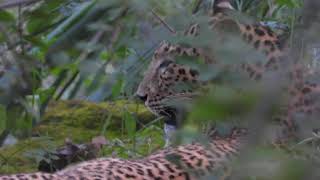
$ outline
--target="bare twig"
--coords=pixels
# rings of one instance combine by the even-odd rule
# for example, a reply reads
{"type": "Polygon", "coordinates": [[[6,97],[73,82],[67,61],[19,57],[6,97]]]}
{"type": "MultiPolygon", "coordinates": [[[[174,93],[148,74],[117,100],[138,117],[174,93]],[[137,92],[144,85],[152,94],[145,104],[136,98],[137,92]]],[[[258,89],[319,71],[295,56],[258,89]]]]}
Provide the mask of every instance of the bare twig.
{"type": "Polygon", "coordinates": [[[154,10],[151,10],[152,14],[167,28],[171,33],[176,34],[176,31],[171,27],[158,15],[156,13],[154,10]]]}
{"type": "Polygon", "coordinates": [[[29,4],[39,2],[37,1],[42,1],[40,0],[8,0],[0,4],[0,9],[12,8],[17,6],[29,4]]]}

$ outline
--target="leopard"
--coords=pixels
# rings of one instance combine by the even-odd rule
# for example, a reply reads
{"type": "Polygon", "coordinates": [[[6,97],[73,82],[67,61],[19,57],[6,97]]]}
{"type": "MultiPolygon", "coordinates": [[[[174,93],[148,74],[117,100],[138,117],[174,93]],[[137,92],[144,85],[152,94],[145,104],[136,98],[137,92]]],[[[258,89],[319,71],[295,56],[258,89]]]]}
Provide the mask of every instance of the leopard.
{"type": "MultiPolygon", "coordinates": [[[[148,180],[152,179],[159,180],[194,180],[212,175],[214,172],[219,170],[227,172],[225,168],[229,162],[237,157],[240,153],[243,146],[246,142],[248,132],[246,128],[237,127],[232,129],[229,135],[220,135],[213,130],[208,139],[207,143],[194,142],[190,144],[181,145],[174,147],[169,147],[158,151],[148,156],[141,159],[133,159],[129,160],[114,158],[100,158],[88,161],[85,161],[79,164],[73,165],[62,170],[51,174],[49,173],[41,172],[7,175],[0,175],[0,180],[73,180],[98,180],[102,179],[119,180],[133,179],[136,180],[148,180]]],[[[222,178],[226,175],[222,174],[222,178]]]]}
{"type": "MultiPolygon", "coordinates": [[[[184,44],[174,44],[163,40],[156,49],[153,55],[150,63],[135,93],[138,99],[142,100],[147,108],[154,114],[164,118],[164,124],[165,146],[169,146],[171,138],[179,125],[179,118],[178,114],[179,108],[170,105],[167,101],[178,99],[192,99],[200,93],[196,90],[188,89],[177,90],[176,86],[180,84],[190,84],[198,88],[208,83],[200,80],[200,71],[187,65],[182,64],[176,61],[180,57],[191,57],[203,60],[203,64],[214,65],[219,65],[219,61],[203,47],[194,47],[184,44]]],[[[209,18],[207,23],[208,27],[203,27],[217,32],[218,36],[222,36],[226,28],[231,28],[244,42],[257,51],[265,55],[265,61],[257,63],[241,63],[239,68],[247,73],[250,79],[257,81],[261,79],[264,72],[275,70],[279,70],[282,61],[288,52],[287,42],[267,26],[260,23],[253,23],[241,22],[229,16],[229,12],[235,11],[235,9],[231,4],[231,0],[216,0],[213,5],[212,10],[209,14],[209,18]]],[[[184,36],[193,37],[199,36],[201,26],[199,23],[192,24],[183,32],[184,36]]],[[[222,44],[224,39],[220,38],[222,44]]]]}
{"type": "MultiPolygon", "coordinates": [[[[6,175],[0,175],[0,180],[5,180],[54,179],[113,179],[117,180],[126,179],[146,180],[150,179],[167,180],[194,180],[209,176],[228,166],[228,163],[241,155],[241,151],[248,141],[248,136],[251,131],[247,128],[234,127],[229,135],[221,135],[214,130],[209,134],[207,143],[194,142],[179,146],[170,145],[146,157],[139,159],[132,159],[128,160],[116,158],[99,158],[73,165],[52,174],[41,172],[6,175]]],[[[206,83],[200,81],[200,72],[186,65],[178,64],[175,60],[177,56],[181,56],[200,57],[207,64],[213,64],[218,63],[216,59],[207,54],[205,49],[169,43],[164,40],[155,51],[143,78],[138,87],[136,92],[136,96],[143,101],[146,107],[155,115],[164,117],[165,123],[166,144],[170,143],[171,133],[176,130],[179,113],[177,108],[167,104],[167,99],[192,99],[199,94],[195,91],[191,90],[179,92],[175,91],[173,87],[179,83],[190,83],[196,86],[201,86],[206,83]]],[[[277,69],[277,63],[283,55],[286,48],[277,35],[267,27],[259,24],[245,24],[234,21],[226,16],[225,11],[234,10],[229,1],[230,0],[215,0],[213,6],[214,11],[208,23],[212,29],[215,29],[225,22],[231,22],[236,28],[245,41],[250,45],[267,56],[266,61],[263,65],[244,64],[240,67],[247,72],[251,78],[256,80],[260,79],[264,71],[271,69],[277,69]]],[[[185,32],[185,36],[197,36],[199,33],[200,24],[193,24],[185,32]]]]}

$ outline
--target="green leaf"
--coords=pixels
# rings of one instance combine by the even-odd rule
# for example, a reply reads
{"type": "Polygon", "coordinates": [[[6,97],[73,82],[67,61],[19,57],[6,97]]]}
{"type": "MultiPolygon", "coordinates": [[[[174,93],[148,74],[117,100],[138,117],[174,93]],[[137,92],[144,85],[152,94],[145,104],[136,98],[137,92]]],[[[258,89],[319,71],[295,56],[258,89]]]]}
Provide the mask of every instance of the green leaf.
{"type": "Polygon", "coordinates": [[[33,33],[41,31],[41,30],[47,26],[48,20],[40,18],[36,18],[38,19],[32,19],[28,22],[27,26],[28,32],[33,33]]]}
{"type": "Polygon", "coordinates": [[[115,98],[119,96],[120,95],[124,82],[123,84],[123,79],[121,78],[120,77],[114,85],[113,84],[112,91],[112,98],[115,98]]]}
{"type": "Polygon", "coordinates": [[[110,59],[111,55],[109,51],[103,51],[100,53],[100,57],[101,61],[106,61],[110,59]]]}
{"type": "Polygon", "coordinates": [[[124,118],[125,129],[128,134],[128,135],[130,138],[134,138],[135,137],[136,129],[136,121],[132,114],[130,112],[126,111],[124,112],[124,116],[123,120],[124,118]]]}
{"type": "Polygon", "coordinates": [[[49,39],[49,40],[58,36],[67,31],[67,29],[68,29],[77,22],[78,22],[85,13],[88,12],[89,9],[93,7],[96,2],[97,1],[88,1],[90,2],[81,3],[83,4],[79,5],[75,11],[75,13],[73,14],[64,21],[57,26],[53,31],[48,34],[47,39],[49,39]]]}
{"type": "Polygon", "coordinates": [[[4,10],[0,10],[0,22],[14,22],[15,20],[14,16],[9,12],[4,10]]]}
{"type": "Polygon", "coordinates": [[[111,112],[105,120],[101,133],[101,135],[103,135],[107,132],[106,131],[110,124],[111,122],[112,114],[111,112]]]}
{"type": "Polygon", "coordinates": [[[0,33],[0,42],[2,42],[6,41],[6,39],[3,33],[0,33]]]}
{"type": "Polygon", "coordinates": [[[38,7],[32,11],[31,12],[27,12],[22,15],[28,19],[27,25],[27,28],[30,34],[41,32],[47,29],[53,24],[58,21],[61,20],[61,13],[58,11],[60,7],[62,7],[65,2],[64,0],[57,0],[53,1],[46,1],[46,3],[43,3],[38,7]]]}
{"type": "Polygon", "coordinates": [[[284,6],[288,6],[290,8],[295,8],[300,7],[302,3],[301,2],[300,0],[276,0],[276,4],[277,3],[280,5],[284,6]]]}
{"type": "Polygon", "coordinates": [[[115,54],[119,59],[123,59],[128,56],[129,52],[128,48],[124,46],[120,46],[122,47],[119,47],[115,53],[115,54]]]}
{"type": "Polygon", "coordinates": [[[2,105],[0,105],[0,134],[4,129],[5,131],[7,118],[6,113],[6,108],[2,105]]]}
{"type": "Polygon", "coordinates": [[[52,88],[44,89],[39,89],[35,92],[38,94],[39,94],[39,103],[42,104],[48,99],[55,90],[55,89],[51,87],[52,88]]]}

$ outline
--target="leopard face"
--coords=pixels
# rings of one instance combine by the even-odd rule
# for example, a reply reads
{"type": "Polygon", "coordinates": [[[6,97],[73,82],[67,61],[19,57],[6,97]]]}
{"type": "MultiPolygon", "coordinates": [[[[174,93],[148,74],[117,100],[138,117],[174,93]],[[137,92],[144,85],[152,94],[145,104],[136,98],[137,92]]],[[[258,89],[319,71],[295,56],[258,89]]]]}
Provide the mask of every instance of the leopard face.
{"type": "MultiPolygon", "coordinates": [[[[169,43],[163,42],[155,53],[151,62],[147,70],[143,79],[139,85],[136,94],[143,101],[150,111],[159,116],[164,116],[170,119],[175,119],[176,110],[171,106],[167,105],[171,99],[187,98],[191,98],[194,94],[191,89],[178,89],[174,87],[180,84],[184,84],[188,83],[190,84],[197,85],[199,81],[198,80],[199,75],[198,71],[187,66],[176,63],[174,57],[178,55],[200,56],[196,48],[181,48],[180,46],[170,45],[169,43]]],[[[175,121],[167,121],[170,123],[175,121]]]]}

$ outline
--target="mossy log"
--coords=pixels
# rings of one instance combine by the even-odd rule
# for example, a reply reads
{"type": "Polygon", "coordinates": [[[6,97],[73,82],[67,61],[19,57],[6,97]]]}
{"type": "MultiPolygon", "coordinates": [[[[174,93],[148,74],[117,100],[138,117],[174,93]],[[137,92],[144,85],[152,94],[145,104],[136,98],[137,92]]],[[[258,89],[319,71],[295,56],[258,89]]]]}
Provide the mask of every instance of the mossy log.
{"type": "Polygon", "coordinates": [[[156,118],[142,105],[123,100],[112,102],[95,103],[84,101],[73,100],[71,101],[63,101],[51,102],[48,109],[40,123],[32,130],[33,136],[19,141],[16,145],[0,148],[0,174],[6,173],[29,172],[36,171],[38,162],[43,158],[44,153],[53,151],[59,146],[63,145],[66,138],[70,138],[74,143],[82,143],[89,142],[93,137],[101,135],[105,136],[109,143],[102,149],[101,156],[109,156],[113,153],[113,156],[127,157],[134,156],[132,157],[142,156],[151,152],[158,148],[163,146],[161,123],[145,126],[142,125],[149,123],[156,118]],[[128,112],[133,115],[137,121],[138,127],[134,137],[129,137],[126,133],[123,120],[124,114],[128,112]]]}

